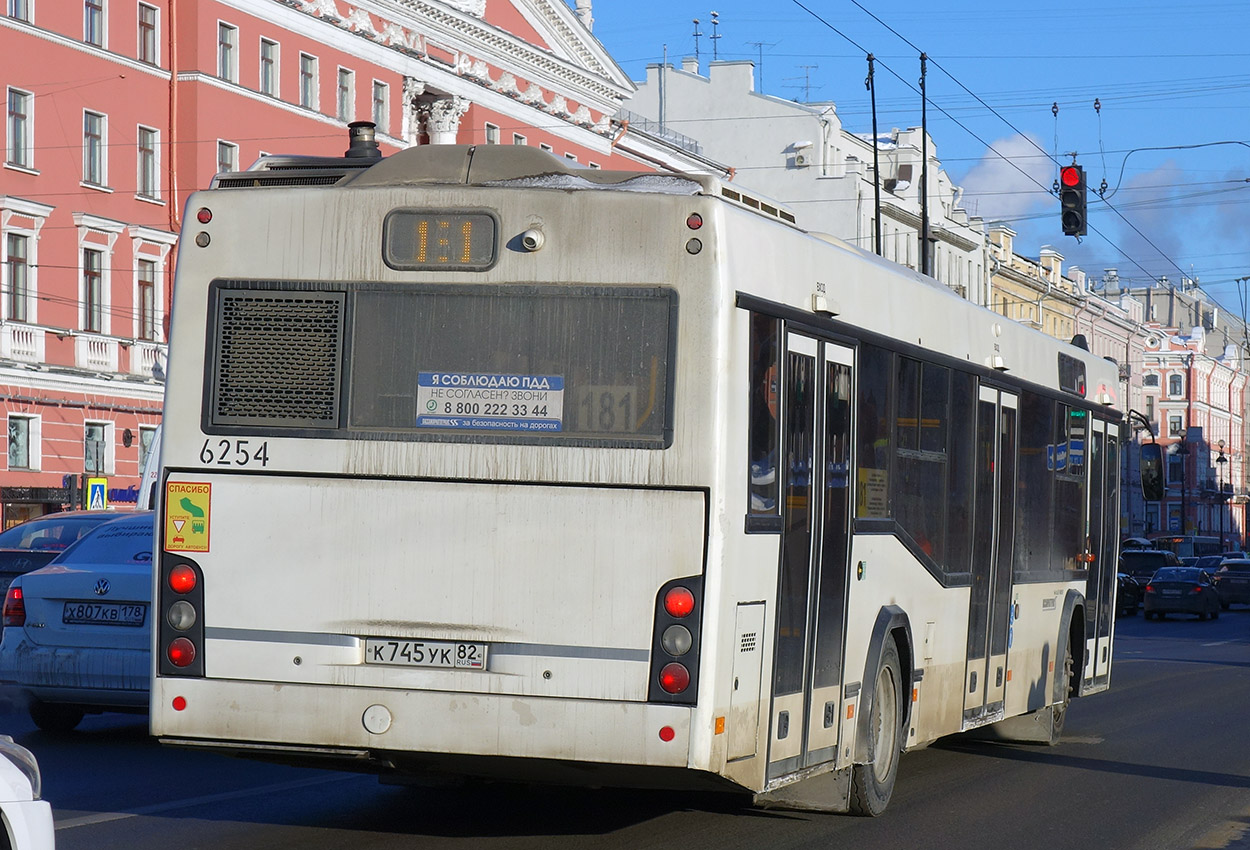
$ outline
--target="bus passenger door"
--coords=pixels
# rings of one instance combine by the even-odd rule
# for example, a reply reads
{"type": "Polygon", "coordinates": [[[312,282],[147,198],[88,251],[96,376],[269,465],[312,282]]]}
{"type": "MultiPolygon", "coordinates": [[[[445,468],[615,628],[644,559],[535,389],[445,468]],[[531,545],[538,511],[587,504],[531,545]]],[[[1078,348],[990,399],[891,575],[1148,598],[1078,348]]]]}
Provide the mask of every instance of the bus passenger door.
{"type": "Polygon", "coordinates": [[[806,766],[834,760],[837,752],[841,700],[850,500],[852,349],[792,333],[787,338],[781,405],[782,437],[782,530],[768,777],[787,775],[806,766]]]}
{"type": "Polygon", "coordinates": [[[1119,533],[1118,476],[1119,472],[1118,425],[1095,419],[1090,423],[1088,438],[1088,531],[1087,550],[1083,555],[1088,572],[1086,591],[1086,643],[1088,655],[1084,669],[1084,694],[1108,688],[1112,650],[1111,646],[1114,614],[1114,596],[1116,585],[1115,548],[1119,533]]]}
{"type": "Polygon", "coordinates": [[[977,406],[972,578],[969,613],[964,715],[964,728],[980,725],[1002,713],[1008,675],[1007,659],[1011,613],[1011,591],[1015,509],[1018,396],[994,388],[981,387],[977,406]]]}

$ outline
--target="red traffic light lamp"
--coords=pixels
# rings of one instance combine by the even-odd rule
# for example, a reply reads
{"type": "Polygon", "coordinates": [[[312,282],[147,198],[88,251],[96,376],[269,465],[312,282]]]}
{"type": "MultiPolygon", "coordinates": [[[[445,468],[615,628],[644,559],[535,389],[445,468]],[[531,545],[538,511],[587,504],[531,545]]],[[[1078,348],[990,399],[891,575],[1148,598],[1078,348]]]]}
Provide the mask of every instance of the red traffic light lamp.
{"type": "Polygon", "coordinates": [[[1065,235],[1082,236],[1087,233],[1086,212],[1086,184],[1083,168],[1075,164],[1061,167],[1059,196],[1061,202],[1062,230],[1065,235]]]}

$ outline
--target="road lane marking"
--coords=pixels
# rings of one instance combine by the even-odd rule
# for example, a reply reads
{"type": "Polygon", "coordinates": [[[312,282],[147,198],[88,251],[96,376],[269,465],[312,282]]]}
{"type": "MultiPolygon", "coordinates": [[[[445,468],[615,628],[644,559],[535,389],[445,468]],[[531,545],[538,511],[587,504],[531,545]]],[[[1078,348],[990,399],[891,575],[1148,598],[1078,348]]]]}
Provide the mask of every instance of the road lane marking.
{"type": "Polygon", "coordinates": [[[361,779],[359,775],[349,774],[344,776],[319,777],[190,798],[142,807],[123,812],[105,812],[63,819],[54,819],[57,831],[161,813],[167,811],[249,797],[258,797],[275,793],[331,783],[361,779]]]}

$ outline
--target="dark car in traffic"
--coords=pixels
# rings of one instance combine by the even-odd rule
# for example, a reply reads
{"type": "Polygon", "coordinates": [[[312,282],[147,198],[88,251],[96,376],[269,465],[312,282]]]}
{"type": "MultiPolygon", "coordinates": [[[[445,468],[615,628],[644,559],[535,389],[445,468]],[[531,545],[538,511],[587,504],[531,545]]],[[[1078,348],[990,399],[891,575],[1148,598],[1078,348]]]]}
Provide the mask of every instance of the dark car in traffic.
{"type": "Polygon", "coordinates": [[[1227,609],[1233,604],[1250,604],[1250,559],[1227,558],[1221,564],[1218,571],[1213,576],[1222,608],[1227,609]]]}
{"type": "Polygon", "coordinates": [[[1137,610],[1141,603],[1142,597],[1142,587],[1135,578],[1121,571],[1117,576],[1117,588],[1116,607],[1117,615],[1130,616],[1136,616],[1137,610]]]}
{"type": "Polygon", "coordinates": [[[0,534],[0,597],[15,577],[44,566],[93,528],[102,523],[123,515],[113,511],[66,511],[35,518],[11,527],[0,534]]]}
{"type": "Polygon", "coordinates": [[[1154,549],[1130,549],[1121,551],[1119,562],[1119,571],[1136,579],[1143,586],[1160,569],[1170,567],[1178,567],[1183,566],[1177,555],[1170,551],[1154,549]]]}
{"type": "Polygon", "coordinates": [[[1220,600],[1213,580],[1207,571],[1192,567],[1168,567],[1158,571],[1145,586],[1143,597],[1143,607],[1146,618],[1164,619],[1168,613],[1184,613],[1195,614],[1201,620],[1218,618],[1221,608],[1220,600]]]}

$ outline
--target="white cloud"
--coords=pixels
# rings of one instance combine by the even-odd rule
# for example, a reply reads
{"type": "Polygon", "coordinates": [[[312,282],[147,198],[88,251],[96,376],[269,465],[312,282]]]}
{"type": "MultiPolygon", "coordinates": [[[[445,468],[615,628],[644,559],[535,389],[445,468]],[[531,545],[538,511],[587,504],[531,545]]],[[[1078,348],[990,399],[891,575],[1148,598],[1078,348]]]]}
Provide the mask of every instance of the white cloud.
{"type": "Polygon", "coordinates": [[[963,188],[962,205],[972,214],[980,216],[987,222],[1004,221],[1008,223],[1035,214],[1056,203],[1049,189],[1055,177],[1055,165],[1040,152],[1035,140],[1017,135],[996,140],[978,162],[956,183],[963,188]]]}

